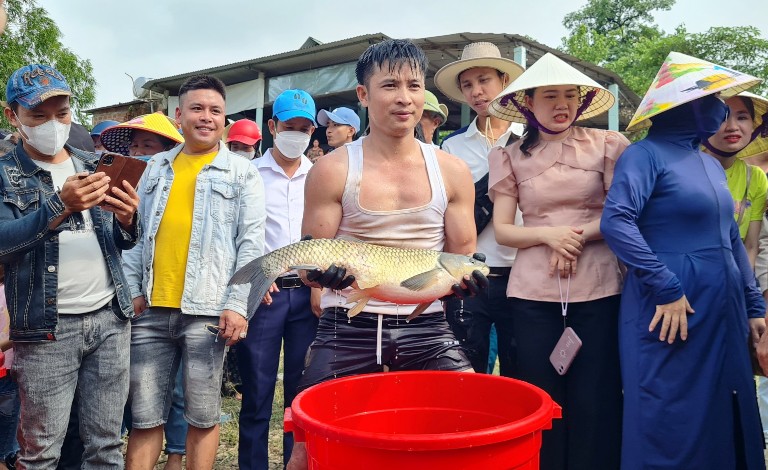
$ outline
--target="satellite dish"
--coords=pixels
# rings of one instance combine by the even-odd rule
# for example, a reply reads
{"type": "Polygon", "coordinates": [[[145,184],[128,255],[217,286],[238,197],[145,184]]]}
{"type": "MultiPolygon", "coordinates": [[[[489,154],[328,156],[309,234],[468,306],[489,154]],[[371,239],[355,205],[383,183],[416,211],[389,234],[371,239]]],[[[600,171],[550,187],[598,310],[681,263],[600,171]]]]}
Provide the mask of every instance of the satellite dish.
{"type": "Polygon", "coordinates": [[[139,77],[133,81],[133,92],[134,96],[138,99],[151,99],[152,91],[142,88],[144,84],[151,80],[151,78],[143,77],[139,77]]]}

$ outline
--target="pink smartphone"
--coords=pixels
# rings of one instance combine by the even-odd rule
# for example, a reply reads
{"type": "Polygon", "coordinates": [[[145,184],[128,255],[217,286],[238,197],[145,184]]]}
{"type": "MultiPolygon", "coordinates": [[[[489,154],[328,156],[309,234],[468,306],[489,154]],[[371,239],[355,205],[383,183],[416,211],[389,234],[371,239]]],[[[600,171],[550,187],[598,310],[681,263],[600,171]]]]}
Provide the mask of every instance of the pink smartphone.
{"type": "Polygon", "coordinates": [[[550,361],[559,375],[565,375],[582,345],[582,342],[575,332],[571,327],[566,327],[550,356],[550,361]]]}

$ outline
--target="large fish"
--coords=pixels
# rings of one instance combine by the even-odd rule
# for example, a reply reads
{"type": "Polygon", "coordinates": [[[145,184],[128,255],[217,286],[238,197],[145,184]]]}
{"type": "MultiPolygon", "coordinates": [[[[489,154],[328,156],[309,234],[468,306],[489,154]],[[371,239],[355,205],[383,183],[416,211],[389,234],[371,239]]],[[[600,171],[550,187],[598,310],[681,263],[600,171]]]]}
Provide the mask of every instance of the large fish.
{"type": "Polygon", "coordinates": [[[450,293],[452,285],[460,283],[464,276],[478,270],[486,275],[490,272],[487,265],[471,257],[432,250],[397,248],[339,239],[312,239],[288,245],[256,259],[244,266],[232,276],[229,285],[251,283],[248,301],[248,311],[252,313],[279,275],[294,269],[326,269],[332,264],[346,269],[348,275],[354,275],[358,286],[347,295],[347,302],[358,302],[347,312],[350,317],[362,311],[371,298],[398,304],[418,304],[409,319],[421,313],[435,300],[450,293]]]}

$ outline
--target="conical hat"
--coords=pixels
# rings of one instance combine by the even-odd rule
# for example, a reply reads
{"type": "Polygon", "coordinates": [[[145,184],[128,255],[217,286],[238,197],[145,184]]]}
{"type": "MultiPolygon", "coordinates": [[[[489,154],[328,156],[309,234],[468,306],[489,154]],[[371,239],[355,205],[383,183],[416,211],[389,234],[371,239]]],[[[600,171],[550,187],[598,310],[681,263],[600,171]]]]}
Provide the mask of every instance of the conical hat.
{"type": "MultiPolygon", "coordinates": [[[[738,96],[749,98],[752,102],[754,109],[754,128],[756,128],[764,123],[768,112],[768,98],[760,96],[747,92],[740,92],[738,96]]],[[[748,145],[737,154],[737,158],[746,158],[768,151],[768,137],[764,137],[759,134],[756,139],[748,145]]]]}
{"type": "Polygon", "coordinates": [[[614,95],[589,77],[565,62],[552,53],[546,53],[496,97],[489,106],[489,113],[494,116],[507,121],[526,123],[527,119],[512,101],[514,100],[521,108],[526,108],[525,95],[526,90],[544,86],[575,85],[579,87],[582,100],[590,92],[594,91],[594,96],[591,102],[583,112],[576,120],[587,119],[601,114],[609,110],[615,101],[614,95]]]}
{"type": "Polygon", "coordinates": [[[638,130],[651,125],[649,118],[680,105],[711,94],[719,93],[726,98],[735,95],[760,83],[761,79],[687,55],[672,51],[668,55],[636,111],[626,130],[638,130]]]}
{"type": "Polygon", "coordinates": [[[160,113],[154,113],[140,116],[131,120],[109,128],[103,131],[101,135],[101,140],[103,145],[108,151],[118,153],[122,155],[128,155],[130,143],[133,137],[133,130],[141,130],[151,132],[167,138],[178,143],[183,143],[184,139],[171,122],[168,117],[160,113]]]}

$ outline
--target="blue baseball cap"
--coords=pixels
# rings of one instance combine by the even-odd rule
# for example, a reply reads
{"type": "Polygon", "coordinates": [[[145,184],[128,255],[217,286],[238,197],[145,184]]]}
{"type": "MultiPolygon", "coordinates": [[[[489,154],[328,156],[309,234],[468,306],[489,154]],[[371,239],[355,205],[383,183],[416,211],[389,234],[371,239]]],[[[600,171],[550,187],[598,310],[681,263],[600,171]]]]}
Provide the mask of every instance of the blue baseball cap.
{"type": "Polygon", "coordinates": [[[321,126],[327,126],[330,120],[338,124],[353,126],[356,134],[360,129],[360,118],[354,110],[346,107],[339,107],[330,112],[331,111],[322,110],[318,113],[317,120],[321,126]]]}
{"type": "Polygon", "coordinates": [[[72,92],[63,75],[51,66],[38,64],[29,64],[14,71],[7,82],[6,93],[6,102],[10,103],[16,102],[28,109],[34,108],[49,98],[62,95],[71,96],[72,92]]]}
{"type": "Polygon", "coordinates": [[[284,122],[296,117],[305,118],[311,121],[313,125],[318,126],[314,118],[315,114],[315,104],[312,98],[306,91],[298,89],[291,89],[283,92],[276,98],[273,104],[273,117],[284,122]]]}

